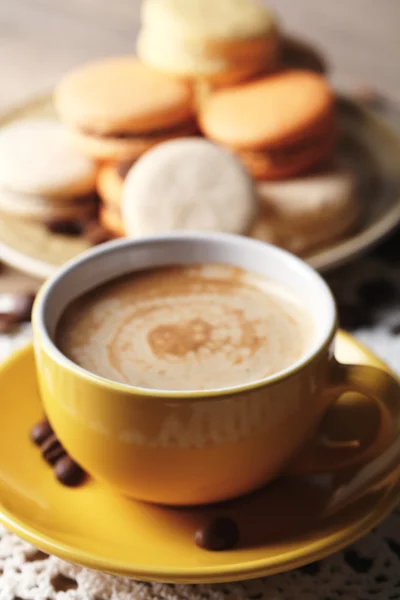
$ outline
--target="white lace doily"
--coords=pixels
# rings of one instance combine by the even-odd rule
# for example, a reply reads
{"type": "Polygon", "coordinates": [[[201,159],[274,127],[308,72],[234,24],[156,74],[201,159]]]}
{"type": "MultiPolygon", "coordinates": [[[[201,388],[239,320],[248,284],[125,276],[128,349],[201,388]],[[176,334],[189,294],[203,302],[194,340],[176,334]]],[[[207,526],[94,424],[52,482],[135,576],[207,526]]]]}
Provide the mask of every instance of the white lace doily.
{"type": "MultiPolygon", "coordinates": [[[[196,586],[143,583],[102,574],[69,564],[54,557],[49,557],[0,527],[0,600],[372,600],[400,600],[400,510],[393,513],[381,526],[352,546],[321,561],[281,575],[240,583],[196,586]]],[[[400,374],[400,236],[396,237],[373,255],[332,274],[328,279],[340,304],[345,305],[358,315],[358,325],[355,329],[356,335],[400,374]],[[364,327],[361,317],[364,313],[366,318],[364,327]],[[372,281],[372,287],[364,287],[372,281]]],[[[28,326],[13,336],[0,336],[0,359],[4,358],[17,346],[23,344],[31,334],[28,326]]]]}

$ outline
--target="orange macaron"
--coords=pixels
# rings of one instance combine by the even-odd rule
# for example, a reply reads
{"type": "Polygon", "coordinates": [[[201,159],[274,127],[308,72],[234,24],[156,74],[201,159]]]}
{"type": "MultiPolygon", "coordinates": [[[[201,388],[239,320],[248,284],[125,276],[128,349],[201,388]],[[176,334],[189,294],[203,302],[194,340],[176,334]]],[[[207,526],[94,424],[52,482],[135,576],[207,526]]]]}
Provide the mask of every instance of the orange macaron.
{"type": "Polygon", "coordinates": [[[213,140],[232,149],[239,156],[256,179],[276,179],[288,177],[307,171],[330,156],[334,148],[336,135],[333,92],[324,78],[316,72],[301,70],[288,70],[242,85],[215,92],[202,104],[199,117],[200,126],[204,133],[213,140]]]}
{"type": "Polygon", "coordinates": [[[121,202],[124,180],[132,164],[133,163],[117,163],[115,164],[105,165],[100,168],[98,173],[96,185],[97,187],[97,192],[103,204],[118,211],[120,210],[121,202]]]}
{"type": "Polygon", "coordinates": [[[176,137],[191,135],[196,131],[193,94],[190,84],[159,72],[141,63],[135,56],[109,58],[85,65],[69,73],[56,87],[54,98],[55,107],[60,118],[67,126],[76,147],[92,158],[103,161],[134,160],[157,143],[176,137]]]}
{"type": "Polygon", "coordinates": [[[308,137],[298,141],[287,145],[281,148],[275,148],[267,150],[264,152],[259,150],[253,151],[245,150],[236,152],[238,156],[256,180],[267,180],[284,179],[308,171],[322,163],[326,162],[327,158],[332,155],[336,142],[337,137],[334,128],[328,131],[324,129],[309,133],[308,137]]]}
{"type": "Polygon", "coordinates": [[[105,205],[101,205],[99,209],[99,221],[102,227],[107,231],[114,237],[125,237],[125,231],[120,213],[117,209],[112,208],[105,205]]]}
{"type": "Polygon", "coordinates": [[[124,181],[133,163],[129,161],[127,162],[121,162],[102,166],[99,170],[96,183],[98,196],[100,197],[101,203],[99,211],[99,220],[102,226],[115,237],[121,237],[125,235],[125,231],[121,215],[121,203],[124,181]]]}

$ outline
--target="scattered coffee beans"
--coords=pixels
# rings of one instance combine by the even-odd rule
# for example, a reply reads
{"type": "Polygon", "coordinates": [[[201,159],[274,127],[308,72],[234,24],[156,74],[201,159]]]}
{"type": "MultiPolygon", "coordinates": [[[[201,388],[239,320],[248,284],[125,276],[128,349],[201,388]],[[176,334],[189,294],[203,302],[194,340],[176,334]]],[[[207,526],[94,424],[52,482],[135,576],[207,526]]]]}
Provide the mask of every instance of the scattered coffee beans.
{"type": "Polygon", "coordinates": [[[44,459],[51,465],[55,465],[59,459],[65,455],[66,453],[60,442],[53,433],[51,436],[47,438],[41,446],[41,452],[44,459]]]}
{"type": "Polygon", "coordinates": [[[0,319],[14,322],[14,324],[30,321],[32,308],[35,297],[35,293],[28,292],[24,293],[20,292],[14,293],[4,293],[0,294],[0,319]]]}
{"type": "Polygon", "coordinates": [[[54,433],[48,419],[44,419],[32,427],[30,434],[31,439],[36,445],[40,446],[42,456],[54,469],[55,476],[60,483],[69,487],[75,487],[83,483],[87,477],[86,473],[72,458],[68,456],[66,452],[54,433]]]}
{"type": "Polygon", "coordinates": [[[201,528],[196,531],[195,536],[195,542],[197,546],[206,550],[215,551],[229,550],[236,546],[239,540],[239,530],[235,521],[227,517],[219,517],[210,521],[201,528]]]}
{"type": "Polygon", "coordinates": [[[395,336],[400,335],[400,323],[396,323],[392,325],[390,329],[391,334],[395,336]]]}
{"type": "Polygon", "coordinates": [[[13,332],[17,326],[18,324],[14,317],[11,315],[4,314],[0,314],[0,334],[8,334],[13,332]]]}
{"type": "Polygon", "coordinates": [[[397,231],[375,249],[373,253],[375,257],[384,262],[390,264],[396,264],[400,263],[400,235],[399,231],[397,231]]]}
{"type": "Polygon", "coordinates": [[[35,299],[35,294],[31,293],[20,293],[14,295],[14,314],[19,322],[26,322],[31,320],[31,316],[33,304],[35,299]]]}
{"type": "Polygon", "coordinates": [[[64,235],[77,236],[81,234],[83,229],[83,223],[79,220],[64,220],[50,219],[45,221],[45,226],[53,233],[64,235]]]}
{"type": "Polygon", "coordinates": [[[38,423],[32,428],[31,433],[31,438],[34,443],[39,446],[43,444],[50,436],[54,435],[52,428],[48,420],[44,418],[44,420],[38,423]]]}
{"type": "Polygon", "coordinates": [[[55,466],[54,472],[56,477],[59,482],[66,486],[71,487],[75,487],[83,483],[86,477],[85,471],[71,458],[67,454],[58,460],[55,466]]]}
{"type": "Polygon", "coordinates": [[[395,301],[398,296],[398,292],[396,286],[386,279],[375,279],[360,286],[358,290],[358,296],[363,303],[371,306],[385,306],[395,301]]]}
{"type": "Polygon", "coordinates": [[[367,327],[373,325],[374,320],[372,314],[364,307],[356,305],[350,304],[340,305],[339,306],[338,310],[339,314],[339,324],[341,328],[351,331],[363,327],[367,327]]]}

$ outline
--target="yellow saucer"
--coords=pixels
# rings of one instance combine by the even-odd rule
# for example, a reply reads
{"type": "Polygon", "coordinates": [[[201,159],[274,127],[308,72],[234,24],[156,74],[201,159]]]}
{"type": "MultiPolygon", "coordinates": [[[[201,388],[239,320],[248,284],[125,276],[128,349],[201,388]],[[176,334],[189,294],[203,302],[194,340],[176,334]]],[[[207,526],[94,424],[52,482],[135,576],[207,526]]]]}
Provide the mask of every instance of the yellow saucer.
{"type": "MultiPolygon", "coordinates": [[[[40,399],[37,390],[32,346],[30,345],[12,356],[0,369],[1,409],[0,460],[0,521],[13,532],[45,551],[90,568],[139,579],[178,583],[197,583],[231,581],[259,577],[291,569],[319,559],[342,548],[368,532],[390,513],[400,499],[400,489],[398,472],[384,478],[360,501],[329,517],[322,517],[323,508],[337,487],[349,473],[308,477],[283,477],[262,491],[222,505],[205,508],[175,509],[152,506],[119,497],[102,485],[92,481],[77,489],[67,489],[56,482],[50,469],[41,458],[38,449],[29,442],[29,429],[41,416],[40,399]],[[229,515],[238,522],[241,533],[241,546],[231,551],[215,553],[199,549],[193,542],[194,531],[212,515],[229,515]]],[[[371,443],[379,428],[380,419],[376,407],[366,400],[353,394],[346,396],[324,421],[331,439],[361,439],[364,446],[371,443]]],[[[383,367],[382,363],[349,335],[340,332],[337,345],[337,357],[344,362],[360,362],[383,367]]]]}

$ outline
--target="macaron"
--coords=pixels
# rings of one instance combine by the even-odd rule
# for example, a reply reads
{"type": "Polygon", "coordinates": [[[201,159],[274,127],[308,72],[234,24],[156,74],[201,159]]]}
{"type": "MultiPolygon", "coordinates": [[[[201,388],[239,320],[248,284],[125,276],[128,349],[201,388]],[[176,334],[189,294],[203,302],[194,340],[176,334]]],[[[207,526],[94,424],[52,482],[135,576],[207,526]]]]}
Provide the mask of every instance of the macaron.
{"type": "Polygon", "coordinates": [[[302,254],[318,246],[330,243],[340,237],[356,224],[360,212],[357,199],[356,180],[352,170],[336,161],[323,171],[306,176],[279,182],[261,182],[256,185],[260,207],[260,212],[251,232],[251,236],[280,246],[297,254],[302,254]]]}
{"type": "Polygon", "coordinates": [[[238,150],[237,154],[254,178],[258,180],[279,180],[294,176],[308,171],[318,166],[322,163],[326,162],[327,158],[332,155],[336,144],[337,136],[336,131],[330,126],[326,129],[316,130],[314,134],[310,133],[306,140],[302,140],[296,143],[293,143],[281,148],[275,148],[265,151],[238,150]]]}
{"type": "Polygon", "coordinates": [[[230,152],[206,140],[197,137],[167,142],[158,146],[147,153],[134,164],[127,177],[124,186],[122,204],[122,218],[127,235],[134,236],[184,230],[220,231],[240,234],[248,231],[254,217],[256,206],[255,194],[252,180],[238,159],[230,152]]]}
{"type": "Polygon", "coordinates": [[[171,35],[194,42],[229,43],[235,40],[242,40],[260,38],[268,34],[274,23],[273,16],[263,3],[255,0],[213,0],[154,0],[144,0],[141,9],[141,16],[143,27],[151,26],[161,29],[167,28],[171,35]]]}
{"type": "Polygon", "coordinates": [[[190,135],[196,130],[192,88],[185,82],[156,71],[141,63],[136,57],[126,56],[109,58],[85,65],[73,71],[62,80],[55,90],[54,101],[56,109],[62,121],[68,126],[72,139],[79,150],[92,158],[111,161],[126,160],[134,160],[156,144],[171,138],[190,135]]]}
{"type": "Polygon", "coordinates": [[[50,199],[43,196],[17,193],[4,189],[0,189],[0,213],[6,214],[31,220],[42,221],[57,219],[64,220],[84,219],[94,214],[96,210],[97,202],[95,195],[73,198],[67,202],[64,198],[61,202],[52,198],[50,199]]]}
{"type": "Polygon", "coordinates": [[[105,165],[99,169],[97,181],[97,192],[101,201],[99,212],[99,220],[102,226],[115,237],[121,237],[125,235],[125,228],[122,220],[121,207],[124,183],[133,163],[129,161],[105,165]]]}
{"type": "Polygon", "coordinates": [[[14,122],[0,130],[0,212],[38,220],[49,218],[77,218],[92,212],[95,207],[95,187],[97,168],[93,161],[78,153],[71,145],[68,133],[57,120],[49,118],[36,118],[14,122]]]}
{"type": "Polygon", "coordinates": [[[119,163],[114,165],[112,164],[102,166],[99,170],[97,181],[97,192],[101,200],[103,205],[116,210],[120,213],[124,181],[130,169],[127,168],[130,163],[119,163]]]}
{"type": "Polygon", "coordinates": [[[114,237],[125,237],[125,230],[120,211],[114,207],[105,205],[101,205],[99,209],[99,219],[100,225],[114,237]]]}
{"type": "Polygon", "coordinates": [[[287,70],[252,82],[217,91],[210,95],[200,106],[199,120],[200,126],[204,134],[215,141],[231,148],[237,153],[255,178],[260,179],[277,179],[293,176],[306,171],[328,158],[333,152],[336,136],[333,92],[324,78],[315,72],[299,70],[287,70]]]}
{"type": "Polygon", "coordinates": [[[142,5],[142,27],[138,37],[137,50],[140,57],[147,63],[163,71],[184,77],[207,79],[212,82],[229,84],[246,79],[274,68],[278,62],[279,48],[279,37],[275,20],[270,11],[256,0],[190,0],[145,0],[142,5]]]}

